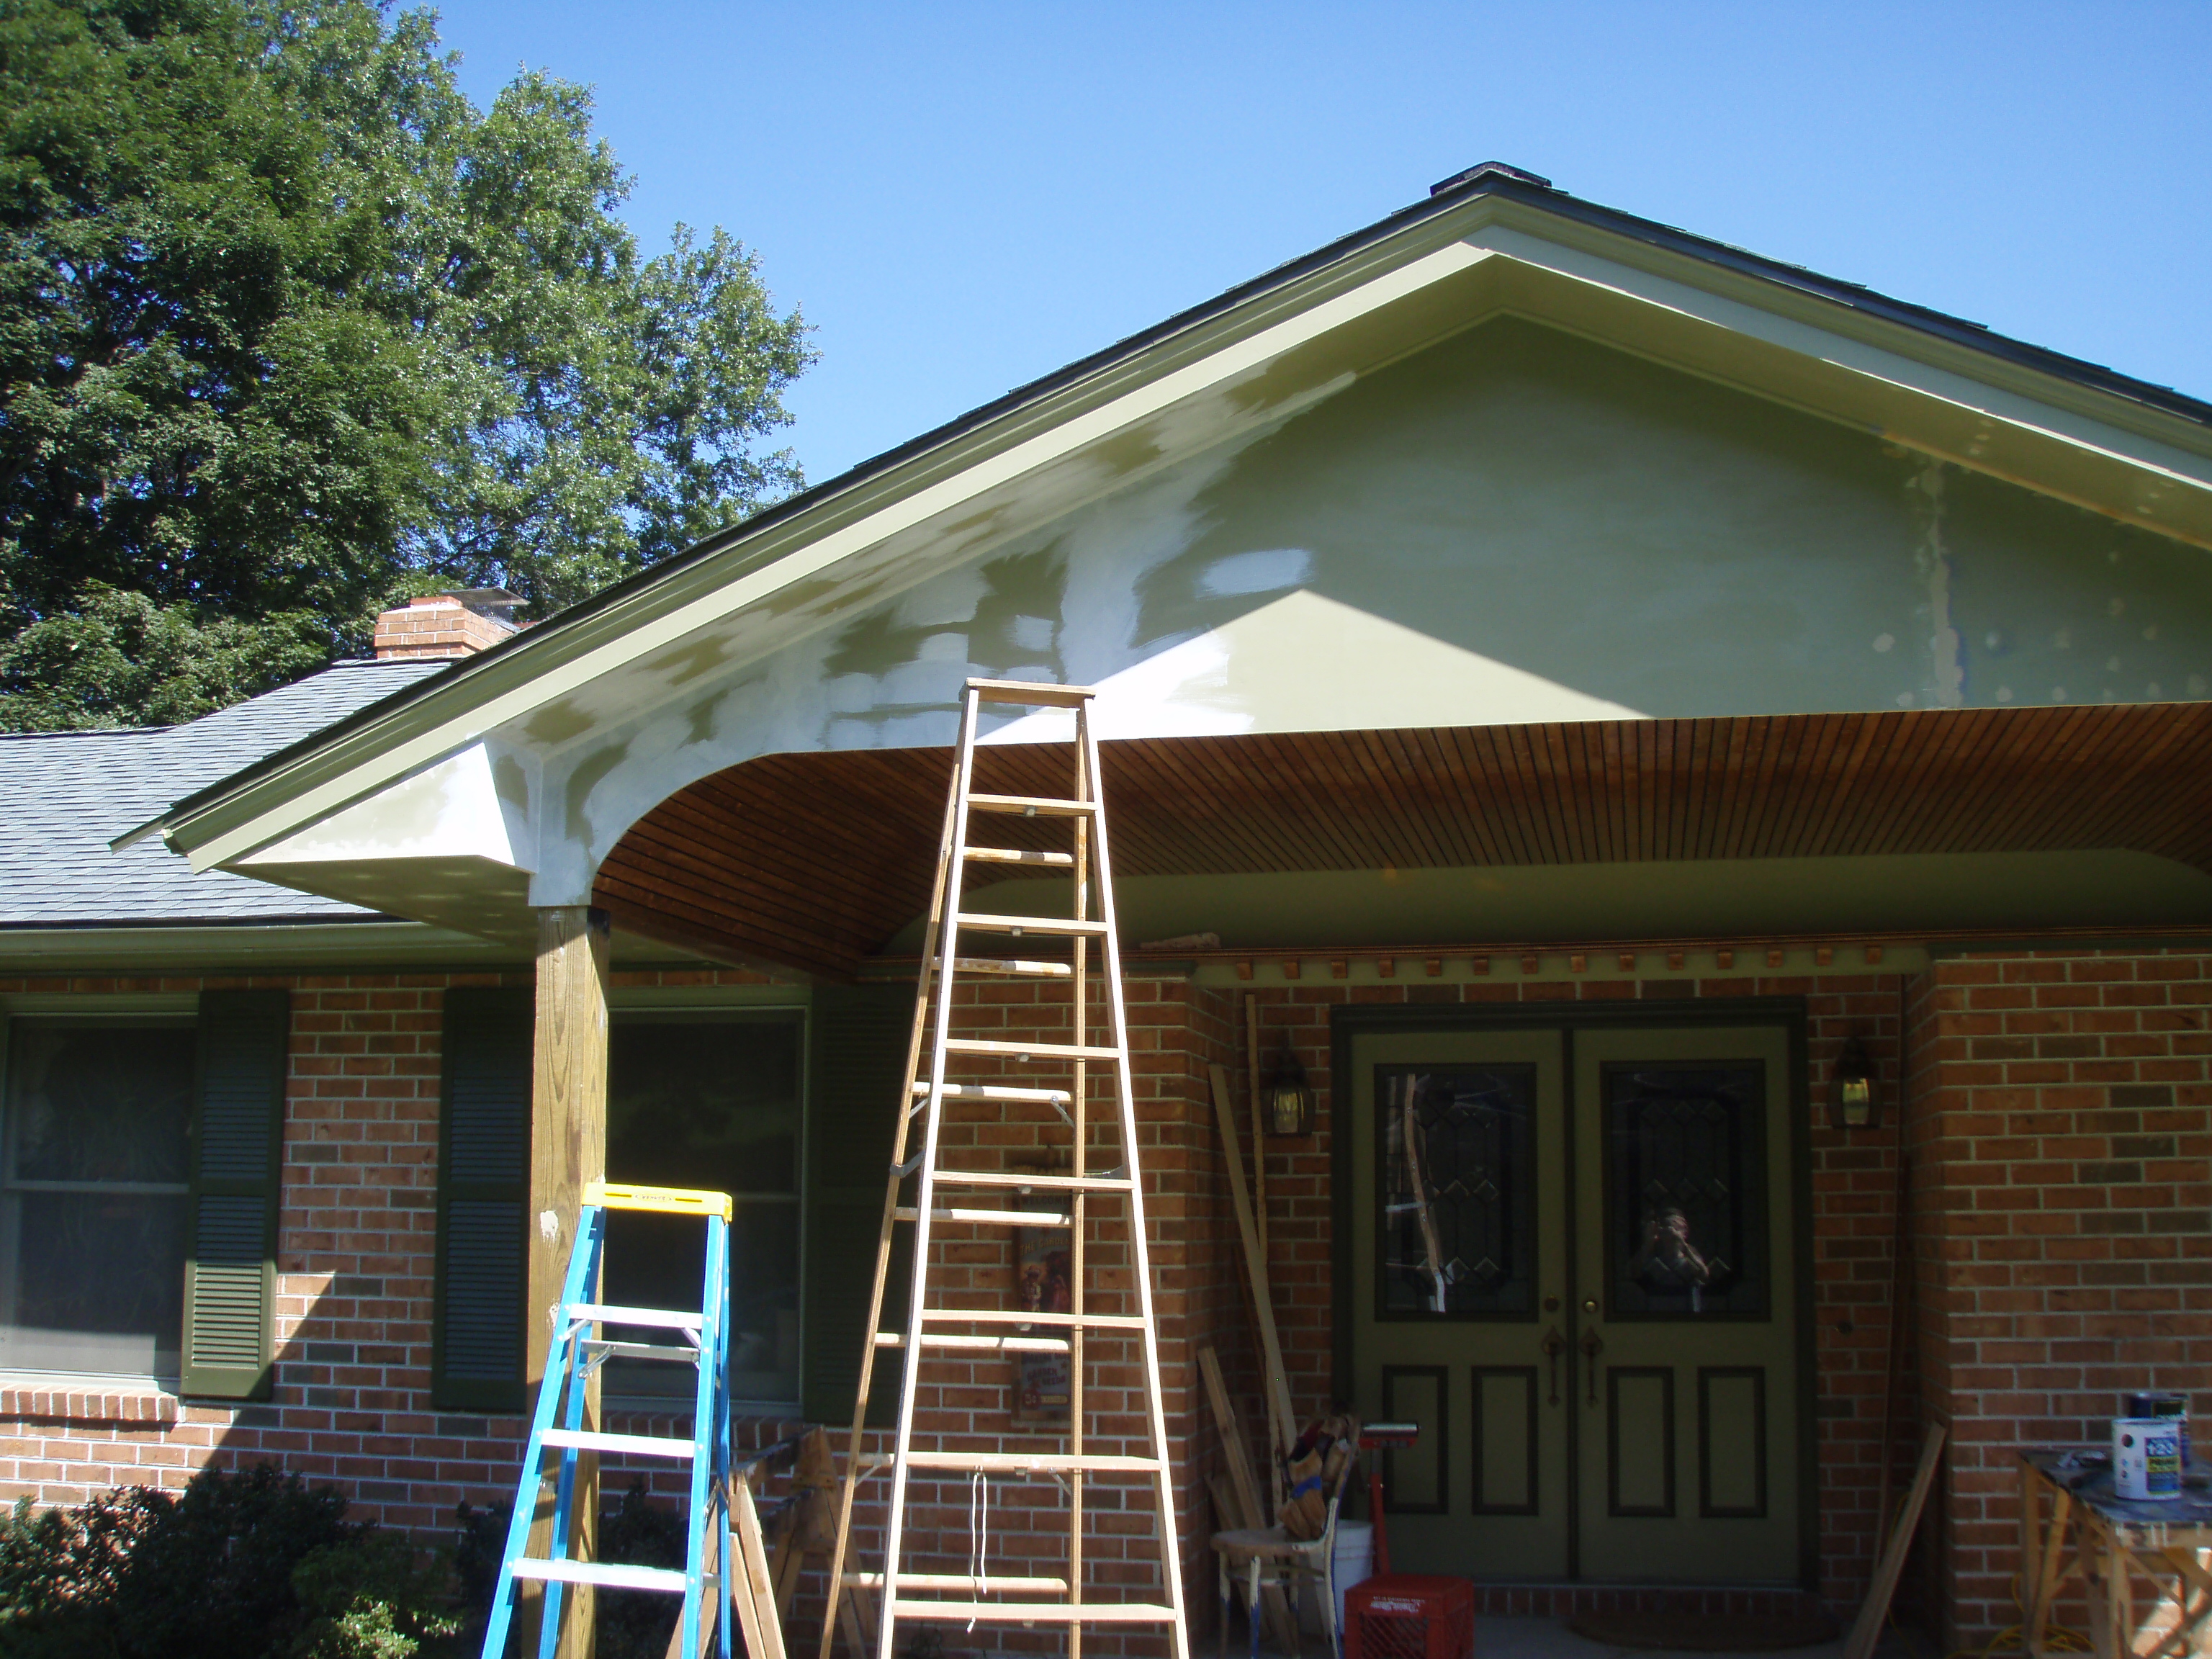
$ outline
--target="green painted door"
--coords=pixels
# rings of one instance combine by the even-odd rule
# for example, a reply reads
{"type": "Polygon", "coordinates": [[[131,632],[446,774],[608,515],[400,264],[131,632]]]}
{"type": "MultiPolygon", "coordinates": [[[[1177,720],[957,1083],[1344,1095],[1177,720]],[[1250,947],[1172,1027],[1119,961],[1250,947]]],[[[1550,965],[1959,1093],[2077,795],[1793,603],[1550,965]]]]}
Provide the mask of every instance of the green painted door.
{"type": "Polygon", "coordinates": [[[1567,1577],[1570,1564],[1569,1352],[1565,1050],[1562,1031],[1538,1030],[1360,1036],[1353,1042],[1352,1149],[1355,1395],[1363,1417],[1420,1422],[1420,1442],[1413,1450],[1384,1454],[1387,1510],[1395,1571],[1548,1581],[1567,1577]]]}
{"type": "Polygon", "coordinates": [[[1348,1097],[1353,1391],[1363,1416],[1419,1421],[1420,1444],[1384,1457],[1395,1567],[1496,1580],[1787,1584],[1799,1574],[1797,1353],[1787,1030],[1781,1027],[1576,1027],[1360,1032],[1352,1041],[1348,1097]]]}
{"type": "Polygon", "coordinates": [[[1787,1036],[1779,1028],[1580,1030],[1573,1039],[1576,1163],[1577,1358],[1588,1358],[1577,1389],[1580,1576],[1596,1581],[1787,1583],[1798,1574],[1799,1414],[1790,1164],[1787,1036]]]}

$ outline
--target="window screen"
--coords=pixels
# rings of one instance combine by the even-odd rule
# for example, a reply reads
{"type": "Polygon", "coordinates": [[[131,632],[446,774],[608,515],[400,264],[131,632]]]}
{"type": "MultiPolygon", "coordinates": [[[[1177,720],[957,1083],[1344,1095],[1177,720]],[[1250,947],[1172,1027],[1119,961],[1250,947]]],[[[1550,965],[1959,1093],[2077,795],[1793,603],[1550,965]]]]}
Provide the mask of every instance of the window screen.
{"type": "Polygon", "coordinates": [[[197,1033],[190,1018],[108,1019],[21,1018],[9,1021],[0,1133],[0,1367],[170,1377],[179,1371],[190,1166],[188,1151],[197,1033]]]}

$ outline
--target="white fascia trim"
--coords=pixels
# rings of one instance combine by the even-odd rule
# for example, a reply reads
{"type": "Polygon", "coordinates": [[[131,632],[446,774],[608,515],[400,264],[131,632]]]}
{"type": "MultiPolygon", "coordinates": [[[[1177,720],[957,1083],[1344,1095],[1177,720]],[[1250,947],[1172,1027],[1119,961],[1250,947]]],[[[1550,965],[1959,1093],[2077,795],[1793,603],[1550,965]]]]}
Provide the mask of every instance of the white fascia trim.
{"type": "Polygon", "coordinates": [[[1470,240],[1523,264],[1835,366],[1901,391],[2057,441],[2193,490],[2212,489],[2212,459],[2158,440],[1829,327],[1507,226],[1494,223],[1472,234],[1470,240]]]}
{"type": "Polygon", "coordinates": [[[1489,252],[1456,241],[1125,394],[917,492],[488,702],[392,748],[193,850],[189,855],[195,873],[224,865],[647,653],[675,641],[885,539],[1376,310],[1482,262],[1489,252]]]}

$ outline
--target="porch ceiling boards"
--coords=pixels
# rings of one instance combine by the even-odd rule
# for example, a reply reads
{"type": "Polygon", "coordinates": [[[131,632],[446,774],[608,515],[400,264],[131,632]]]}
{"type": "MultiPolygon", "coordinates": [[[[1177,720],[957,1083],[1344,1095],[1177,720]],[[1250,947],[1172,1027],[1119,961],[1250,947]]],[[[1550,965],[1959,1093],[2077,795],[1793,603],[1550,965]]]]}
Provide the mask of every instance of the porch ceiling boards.
{"type": "MultiPolygon", "coordinates": [[[[2212,870],[2212,703],[1791,715],[1139,739],[1106,744],[1103,758],[1112,854],[1117,875],[1157,875],[1961,852],[2129,849],[2212,870]]],[[[725,771],[676,793],[635,824],[602,865],[594,896],[623,926],[726,957],[842,978],[927,906],[951,755],[935,748],[772,755],[725,771]]],[[[1064,793],[1069,750],[1049,744],[981,750],[981,787],[1008,793],[1064,793]]],[[[1049,829],[1000,817],[977,839],[1047,846],[1049,829]]]]}

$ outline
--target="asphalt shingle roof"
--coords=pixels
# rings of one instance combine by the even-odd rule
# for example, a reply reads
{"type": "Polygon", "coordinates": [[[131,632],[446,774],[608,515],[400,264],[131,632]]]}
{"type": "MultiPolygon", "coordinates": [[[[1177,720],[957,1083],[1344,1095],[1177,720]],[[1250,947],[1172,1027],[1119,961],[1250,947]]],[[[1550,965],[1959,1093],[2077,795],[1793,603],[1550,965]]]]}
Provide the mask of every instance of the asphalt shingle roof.
{"type": "Polygon", "coordinates": [[[192,874],[188,861],[154,838],[113,853],[107,843],[177,801],[446,667],[444,659],[347,662],[179,727],[0,736],[0,927],[165,925],[359,918],[372,912],[222,872],[192,874]]]}

